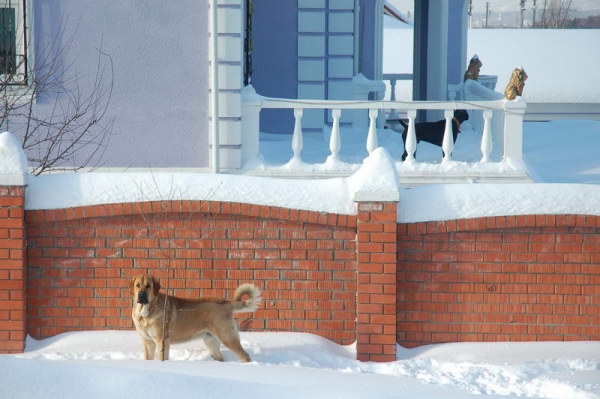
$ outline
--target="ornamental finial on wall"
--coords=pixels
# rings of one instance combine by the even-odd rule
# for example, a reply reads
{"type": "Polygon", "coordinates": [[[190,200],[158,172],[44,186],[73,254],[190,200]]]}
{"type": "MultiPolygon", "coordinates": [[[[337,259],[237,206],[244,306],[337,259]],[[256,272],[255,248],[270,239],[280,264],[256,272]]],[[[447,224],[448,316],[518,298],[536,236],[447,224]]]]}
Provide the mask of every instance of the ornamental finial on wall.
{"type": "Polygon", "coordinates": [[[467,70],[464,75],[464,81],[468,80],[469,79],[477,81],[478,79],[481,67],[483,65],[477,54],[475,54],[471,59],[467,68],[467,70]]]}
{"type": "Polygon", "coordinates": [[[527,81],[528,76],[523,68],[519,67],[514,69],[511,76],[510,80],[505,90],[504,95],[506,99],[512,100],[516,98],[516,96],[522,96],[523,91],[525,84],[526,79],[527,81]]]}

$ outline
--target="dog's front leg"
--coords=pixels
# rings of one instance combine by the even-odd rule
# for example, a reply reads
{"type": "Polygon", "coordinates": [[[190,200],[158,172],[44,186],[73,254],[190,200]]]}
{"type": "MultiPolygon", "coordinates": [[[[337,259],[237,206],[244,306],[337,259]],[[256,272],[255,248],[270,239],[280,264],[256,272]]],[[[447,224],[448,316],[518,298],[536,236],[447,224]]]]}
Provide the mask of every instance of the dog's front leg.
{"type": "Polygon", "coordinates": [[[143,339],[144,355],[144,359],[147,360],[153,360],[156,349],[156,344],[153,342],[155,341],[143,339]]]}
{"type": "Polygon", "coordinates": [[[169,354],[170,344],[168,340],[162,340],[157,342],[158,354],[158,359],[162,361],[168,360],[169,358],[169,354]]]}

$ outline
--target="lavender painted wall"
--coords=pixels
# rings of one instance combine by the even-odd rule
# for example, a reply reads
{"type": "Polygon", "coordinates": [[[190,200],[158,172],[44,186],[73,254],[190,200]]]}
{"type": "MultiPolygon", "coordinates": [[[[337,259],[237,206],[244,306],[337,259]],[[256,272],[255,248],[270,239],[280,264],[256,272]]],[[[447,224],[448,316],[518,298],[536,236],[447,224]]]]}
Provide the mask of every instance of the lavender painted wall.
{"type": "MultiPolygon", "coordinates": [[[[114,67],[114,85],[112,99],[106,118],[114,118],[114,134],[106,148],[103,166],[118,167],[208,167],[208,5],[206,1],[180,0],[174,2],[151,0],[114,0],[92,1],[70,0],[35,0],[33,10],[33,25],[36,59],[39,65],[45,48],[55,40],[61,28],[65,31],[61,38],[64,45],[72,38],[71,49],[64,55],[66,65],[73,65],[66,71],[65,79],[79,78],[81,90],[87,90],[97,66],[99,48],[111,57],[114,67]]],[[[36,103],[40,112],[49,112],[56,99],[48,95],[36,103]]]]}

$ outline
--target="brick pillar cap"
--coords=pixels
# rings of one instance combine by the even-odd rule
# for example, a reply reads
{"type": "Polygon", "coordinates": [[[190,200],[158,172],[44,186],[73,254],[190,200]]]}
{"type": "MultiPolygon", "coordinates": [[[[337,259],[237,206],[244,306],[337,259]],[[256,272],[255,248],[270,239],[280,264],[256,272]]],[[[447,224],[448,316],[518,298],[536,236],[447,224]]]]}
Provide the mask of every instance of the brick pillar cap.
{"type": "Polygon", "coordinates": [[[26,155],[19,142],[15,136],[9,132],[0,133],[0,185],[5,186],[23,186],[27,184],[28,164],[26,155]]]}
{"type": "Polygon", "coordinates": [[[354,192],[354,201],[359,202],[398,202],[400,198],[400,195],[398,191],[380,191],[374,192],[364,191],[354,192]]]}
{"type": "Polygon", "coordinates": [[[397,202],[400,198],[400,178],[394,162],[390,154],[386,149],[379,147],[373,151],[364,161],[360,169],[348,179],[351,189],[354,193],[354,200],[358,202],[370,202],[374,201],[391,202],[397,202]]]}

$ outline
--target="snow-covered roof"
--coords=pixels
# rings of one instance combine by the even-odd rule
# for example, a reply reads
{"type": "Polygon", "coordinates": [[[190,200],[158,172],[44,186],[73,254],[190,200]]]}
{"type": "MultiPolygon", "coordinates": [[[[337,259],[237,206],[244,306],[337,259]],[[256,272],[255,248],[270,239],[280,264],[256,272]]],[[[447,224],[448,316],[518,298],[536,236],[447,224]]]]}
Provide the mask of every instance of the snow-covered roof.
{"type": "Polygon", "coordinates": [[[384,4],[384,14],[392,17],[400,21],[410,25],[409,19],[406,15],[402,13],[395,7],[387,1],[384,4]]]}

